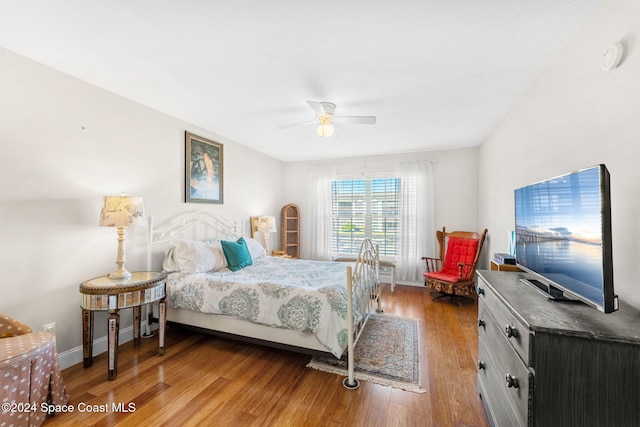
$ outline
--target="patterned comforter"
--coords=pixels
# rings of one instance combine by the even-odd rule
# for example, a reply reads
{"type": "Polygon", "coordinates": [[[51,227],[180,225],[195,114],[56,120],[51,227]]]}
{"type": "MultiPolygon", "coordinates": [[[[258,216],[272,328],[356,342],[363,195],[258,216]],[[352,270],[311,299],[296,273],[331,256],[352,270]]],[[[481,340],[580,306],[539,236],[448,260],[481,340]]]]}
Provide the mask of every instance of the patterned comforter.
{"type": "MultiPolygon", "coordinates": [[[[341,356],[347,345],[346,304],[346,263],[327,262],[269,257],[255,259],[253,265],[235,272],[225,269],[217,272],[199,273],[171,273],[167,280],[168,300],[172,307],[205,313],[223,314],[274,327],[291,329],[304,333],[313,333],[326,348],[337,357],[341,356]]],[[[360,321],[362,316],[355,311],[360,297],[354,303],[354,323],[360,321]]]]}

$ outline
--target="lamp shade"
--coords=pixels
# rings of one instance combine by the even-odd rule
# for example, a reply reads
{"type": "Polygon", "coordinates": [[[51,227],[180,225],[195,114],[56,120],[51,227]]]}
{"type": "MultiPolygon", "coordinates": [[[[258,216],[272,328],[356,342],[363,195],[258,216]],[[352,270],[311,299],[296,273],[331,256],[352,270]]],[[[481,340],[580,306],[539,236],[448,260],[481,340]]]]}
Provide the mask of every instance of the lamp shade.
{"type": "Polygon", "coordinates": [[[101,212],[99,225],[111,227],[124,227],[140,225],[144,225],[144,206],[142,197],[120,196],[105,196],[101,212]]]}
{"type": "Polygon", "coordinates": [[[259,232],[268,233],[272,233],[277,231],[276,225],[276,221],[275,217],[271,216],[262,216],[258,218],[258,225],[257,227],[259,232]]]}

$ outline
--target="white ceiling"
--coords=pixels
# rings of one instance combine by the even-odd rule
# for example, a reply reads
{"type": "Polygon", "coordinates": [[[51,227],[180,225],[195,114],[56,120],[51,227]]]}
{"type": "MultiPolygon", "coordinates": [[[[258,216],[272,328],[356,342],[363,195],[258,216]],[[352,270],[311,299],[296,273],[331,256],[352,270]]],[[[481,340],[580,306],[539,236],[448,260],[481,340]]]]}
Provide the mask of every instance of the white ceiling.
{"type": "Polygon", "coordinates": [[[285,161],[357,156],[474,146],[481,144],[500,120],[515,104],[605,0],[400,0],[396,1],[360,0],[245,0],[241,1],[203,0],[0,0],[0,46],[232,140],[285,161]],[[314,119],[306,100],[335,102],[337,115],[376,115],[378,124],[336,127],[339,138],[329,143],[316,135],[314,125],[282,130],[277,126],[314,119]]]}

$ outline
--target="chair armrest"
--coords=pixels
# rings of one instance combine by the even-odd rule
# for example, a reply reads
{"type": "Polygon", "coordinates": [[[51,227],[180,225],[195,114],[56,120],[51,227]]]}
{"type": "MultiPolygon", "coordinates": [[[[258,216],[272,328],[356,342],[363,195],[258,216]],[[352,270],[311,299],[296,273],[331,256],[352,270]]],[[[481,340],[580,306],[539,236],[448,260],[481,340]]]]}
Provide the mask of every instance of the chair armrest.
{"type": "Polygon", "coordinates": [[[433,272],[440,271],[441,269],[442,261],[440,258],[430,257],[423,257],[420,259],[425,260],[426,266],[426,271],[429,272],[433,272]]]}
{"type": "Polygon", "coordinates": [[[459,275],[459,279],[470,280],[472,279],[475,272],[475,265],[473,264],[469,264],[460,262],[458,263],[459,275]]]}

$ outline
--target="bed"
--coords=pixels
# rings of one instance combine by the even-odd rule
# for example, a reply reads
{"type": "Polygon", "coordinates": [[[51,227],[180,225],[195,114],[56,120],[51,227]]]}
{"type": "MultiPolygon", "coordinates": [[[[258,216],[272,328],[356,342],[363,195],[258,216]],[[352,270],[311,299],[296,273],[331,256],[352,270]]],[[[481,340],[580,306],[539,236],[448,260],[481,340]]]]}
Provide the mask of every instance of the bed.
{"type": "Polygon", "coordinates": [[[153,257],[162,257],[163,269],[168,273],[166,318],[168,322],[207,331],[216,334],[310,354],[332,355],[338,359],[346,354],[348,365],[348,376],[343,383],[346,388],[358,388],[358,382],[353,376],[355,344],[373,310],[381,311],[379,275],[379,258],[377,248],[367,239],[363,240],[360,251],[354,263],[326,262],[267,256],[262,246],[256,240],[243,236],[243,222],[233,222],[212,211],[195,211],[178,216],[157,227],[153,223],[153,218],[149,218],[148,267],[152,271],[153,257]]]}

